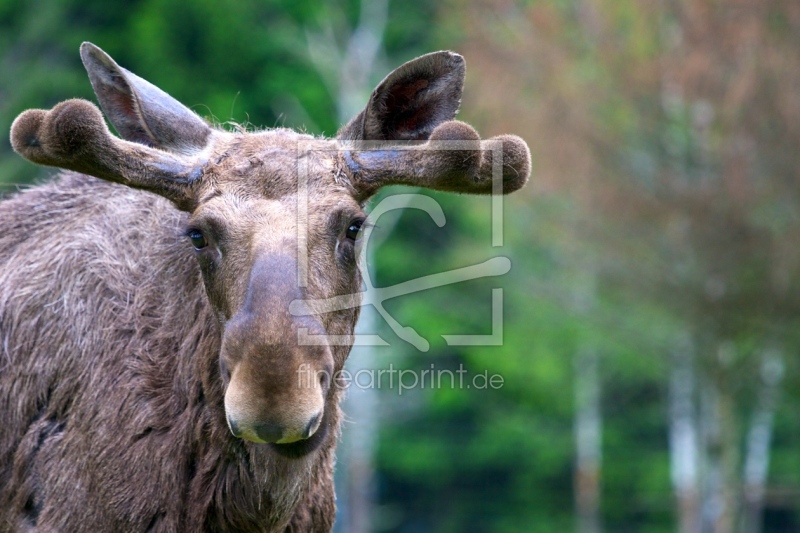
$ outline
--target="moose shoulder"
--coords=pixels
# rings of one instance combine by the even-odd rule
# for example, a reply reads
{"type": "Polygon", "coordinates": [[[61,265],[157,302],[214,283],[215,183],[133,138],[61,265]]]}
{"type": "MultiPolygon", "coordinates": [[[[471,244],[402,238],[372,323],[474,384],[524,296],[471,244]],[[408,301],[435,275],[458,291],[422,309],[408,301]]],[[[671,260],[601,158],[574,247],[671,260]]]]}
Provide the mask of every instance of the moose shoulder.
{"type": "Polygon", "coordinates": [[[459,106],[464,74],[464,59],[451,52],[434,52],[399,67],[375,89],[365,109],[332,139],[315,138],[284,129],[247,133],[216,130],[164,92],[121,67],[96,46],[85,42],[80,53],[102,110],[122,138],[113,136],[93,103],[69,99],[50,110],[27,110],[12,124],[13,149],[33,162],[65,169],[50,183],[29,189],[0,202],[0,502],[0,532],[23,531],[330,531],[334,520],[333,457],[339,425],[339,388],[330,379],[343,365],[351,346],[298,343],[299,332],[352,338],[358,308],[298,316],[289,313],[290,302],[359,293],[361,281],[356,262],[356,240],[365,217],[362,204],[383,185],[399,183],[465,193],[511,192],[526,183],[530,165],[527,145],[515,136],[502,136],[502,180],[492,180],[492,156],[471,127],[453,119],[459,106]],[[309,369],[318,380],[297,380],[299,368],[309,369]],[[448,151],[436,140],[458,141],[461,149],[448,151]],[[298,283],[298,269],[306,269],[307,283],[298,283]]]}

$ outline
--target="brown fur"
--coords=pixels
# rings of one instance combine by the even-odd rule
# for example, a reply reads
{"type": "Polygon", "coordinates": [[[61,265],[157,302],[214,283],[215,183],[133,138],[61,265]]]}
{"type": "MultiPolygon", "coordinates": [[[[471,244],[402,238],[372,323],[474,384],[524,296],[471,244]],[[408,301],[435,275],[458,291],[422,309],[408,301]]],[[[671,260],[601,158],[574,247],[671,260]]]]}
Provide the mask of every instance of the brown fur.
{"type": "MultiPolygon", "coordinates": [[[[0,531],[194,531],[329,532],[334,521],[333,463],[340,418],[340,389],[325,380],[303,387],[297,374],[304,365],[329,377],[342,368],[351,346],[304,346],[296,340],[302,328],[315,335],[352,336],[358,308],[296,317],[287,311],[292,300],[357,293],[361,284],[348,227],[363,218],[360,203],[384,183],[399,182],[465,192],[490,193],[491,159],[473,129],[452,119],[460,97],[464,60],[452,53],[431,54],[401,67],[377,88],[365,110],[334,140],[316,139],[286,130],[234,134],[212,129],[166,94],[123,69],[93,45],[85,44],[81,53],[104,111],[125,139],[113,138],[94,105],[76,100],[22,114],[11,129],[14,149],[33,161],[95,176],[64,171],[51,183],[25,191],[0,203],[0,516],[0,531]],[[385,143],[397,139],[444,139],[469,144],[456,157],[434,145],[369,152],[354,142],[368,137],[385,143]],[[307,173],[307,241],[301,241],[298,187],[307,173]],[[297,285],[304,254],[308,256],[308,286],[297,285]],[[187,228],[206,242],[198,251],[187,240],[187,228]]],[[[518,137],[502,137],[504,193],[524,185],[529,167],[527,147],[518,137]]]]}

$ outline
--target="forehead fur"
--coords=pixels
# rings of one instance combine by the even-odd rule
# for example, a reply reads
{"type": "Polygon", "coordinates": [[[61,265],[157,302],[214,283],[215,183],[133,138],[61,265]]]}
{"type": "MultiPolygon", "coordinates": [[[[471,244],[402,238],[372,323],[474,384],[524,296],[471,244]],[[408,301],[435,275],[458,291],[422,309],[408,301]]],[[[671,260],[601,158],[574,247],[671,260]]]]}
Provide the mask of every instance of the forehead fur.
{"type": "Polygon", "coordinates": [[[212,155],[203,169],[203,179],[199,180],[197,193],[201,203],[221,194],[232,195],[243,200],[259,198],[276,199],[307,195],[309,202],[340,203],[344,197],[354,198],[355,192],[343,169],[337,141],[319,138],[285,129],[275,129],[251,133],[218,133],[212,155]]]}

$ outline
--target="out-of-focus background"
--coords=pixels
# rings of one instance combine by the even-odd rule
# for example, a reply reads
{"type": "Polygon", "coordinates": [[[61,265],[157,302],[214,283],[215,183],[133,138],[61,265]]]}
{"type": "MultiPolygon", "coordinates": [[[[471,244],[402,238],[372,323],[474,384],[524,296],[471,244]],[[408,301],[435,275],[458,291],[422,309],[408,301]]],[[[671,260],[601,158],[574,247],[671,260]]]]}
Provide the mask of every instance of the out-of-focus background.
{"type": "Polygon", "coordinates": [[[82,40],[95,42],[119,62],[215,122],[300,128],[329,136],[364,105],[373,86],[394,67],[425,52],[450,48],[467,57],[467,78],[460,119],[473,123],[484,138],[509,131],[525,138],[535,160],[531,184],[503,202],[503,247],[492,247],[491,199],[427,193],[443,206],[448,223],[440,229],[425,213],[414,209],[381,220],[369,252],[374,284],[384,286],[505,256],[514,265],[507,275],[468,281],[386,301],[387,312],[431,342],[424,352],[398,338],[377,316],[368,312],[362,330],[374,328],[391,346],[355,351],[349,370],[406,369],[406,385],[423,370],[463,370],[466,377],[502,375],[502,387],[458,385],[369,387],[364,378],[351,392],[337,473],[340,532],[597,532],[768,533],[800,531],[800,116],[800,3],[795,0],[532,0],[526,1],[308,0],[0,0],[0,182],[6,191],[53,175],[13,155],[8,142],[9,125],[19,112],[74,97],[94,99],[77,51],[82,40]],[[502,288],[502,346],[449,346],[442,334],[493,334],[493,289],[502,288]]]}

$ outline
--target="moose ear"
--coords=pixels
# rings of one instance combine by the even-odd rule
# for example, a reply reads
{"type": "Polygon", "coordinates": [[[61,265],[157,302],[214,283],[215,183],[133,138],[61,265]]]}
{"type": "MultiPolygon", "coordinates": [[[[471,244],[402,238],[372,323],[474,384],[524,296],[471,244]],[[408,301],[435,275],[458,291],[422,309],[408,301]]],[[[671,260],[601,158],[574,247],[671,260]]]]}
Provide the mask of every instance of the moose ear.
{"type": "Polygon", "coordinates": [[[105,114],[123,139],[181,154],[190,155],[201,150],[206,146],[211,129],[205,121],[162,90],[116,64],[112,58],[92,43],[85,42],[81,45],[80,54],[101,107],[105,114]]]}
{"type": "Polygon", "coordinates": [[[453,119],[459,109],[465,74],[465,62],[461,55],[447,51],[441,51],[422,56],[404,64],[388,75],[373,92],[365,109],[340,130],[336,137],[341,140],[426,140],[437,125],[453,119]]]}

